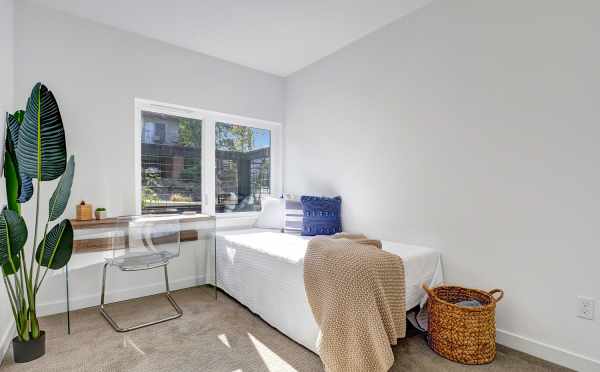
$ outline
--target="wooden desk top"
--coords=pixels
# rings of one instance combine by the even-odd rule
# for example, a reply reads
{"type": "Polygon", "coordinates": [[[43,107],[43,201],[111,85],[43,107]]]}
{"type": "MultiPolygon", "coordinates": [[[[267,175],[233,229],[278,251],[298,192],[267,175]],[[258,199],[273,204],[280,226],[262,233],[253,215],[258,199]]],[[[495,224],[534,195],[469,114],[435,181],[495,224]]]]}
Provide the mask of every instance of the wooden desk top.
{"type": "MultiPolygon", "coordinates": [[[[112,217],[99,220],[83,220],[71,219],[70,221],[74,230],[94,229],[101,228],[109,228],[117,226],[119,222],[119,218],[126,217],[128,216],[123,216],[121,217],[112,217]]],[[[200,214],[193,215],[166,215],[162,216],[158,215],[148,216],[148,218],[158,222],[163,221],[167,222],[169,221],[178,220],[183,223],[192,222],[207,221],[213,218],[215,218],[208,215],[200,214]]],[[[123,220],[121,224],[126,223],[123,220]]]]}
{"type": "MultiPolygon", "coordinates": [[[[112,237],[106,237],[76,238],[74,241],[74,249],[75,253],[95,252],[102,251],[107,251],[112,249],[112,237]]],[[[121,226],[127,226],[127,219],[120,220],[118,216],[99,220],[81,220],[71,219],[70,221],[74,230],[105,229],[109,229],[121,226]]],[[[163,222],[167,223],[170,221],[178,221],[182,223],[190,223],[204,221],[208,221],[216,217],[200,214],[193,215],[156,215],[148,216],[148,220],[159,223],[163,222]]],[[[180,242],[197,241],[199,238],[198,230],[188,228],[180,231],[180,242]]]]}

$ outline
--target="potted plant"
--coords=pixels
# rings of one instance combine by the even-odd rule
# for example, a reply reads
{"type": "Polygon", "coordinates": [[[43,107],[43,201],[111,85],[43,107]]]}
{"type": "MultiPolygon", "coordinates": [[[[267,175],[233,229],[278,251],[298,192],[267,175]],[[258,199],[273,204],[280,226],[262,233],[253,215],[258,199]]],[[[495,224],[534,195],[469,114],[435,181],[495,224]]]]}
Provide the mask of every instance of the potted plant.
{"type": "Polygon", "coordinates": [[[95,217],[97,220],[101,220],[106,218],[107,216],[107,212],[105,208],[101,207],[100,208],[96,208],[95,213],[95,217]]]}
{"type": "Polygon", "coordinates": [[[0,213],[0,265],[12,312],[16,325],[17,335],[13,340],[14,361],[18,363],[28,362],[45,354],[45,333],[40,327],[36,311],[36,299],[48,270],[58,270],[65,266],[71,258],[73,242],[73,230],[68,219],[55,223],[65,210],[70,195],[75,167],[74,157],[67,158],[67,154],[63,124],[57,103],[52,93],[42,83],[36,83],[28,100],[26,110],[5,115],[7,122],[3,170],[6,182],[6,196],[7,204],[0,213]],[[54,180],[61,177],[48,203],[48,215],[44,228],[40,223],[40,189],[43,182],[54,180]],[[28,234],[28,225],[21,215],[21,204],[28,202],[32,198],[34,191],[33,179],[35,179],[36,205],[32,231],[28,234]],[[29,256],[24,248],[26,241],[33,234],[33,248],[29,256]]]}

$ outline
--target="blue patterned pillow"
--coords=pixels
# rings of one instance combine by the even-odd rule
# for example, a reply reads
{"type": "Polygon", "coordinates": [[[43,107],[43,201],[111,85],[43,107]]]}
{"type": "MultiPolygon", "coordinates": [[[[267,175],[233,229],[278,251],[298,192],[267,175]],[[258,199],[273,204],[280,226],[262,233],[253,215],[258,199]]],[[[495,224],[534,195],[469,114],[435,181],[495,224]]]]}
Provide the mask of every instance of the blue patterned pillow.
{"type": "Polygon", "coordinates": [[[302,196],[301,201],[303,212],[302,235],[308,236],[321,235],[332,235],[342,231],[341,218],[341,197],[327,198],[329,197],[302,196]]]}

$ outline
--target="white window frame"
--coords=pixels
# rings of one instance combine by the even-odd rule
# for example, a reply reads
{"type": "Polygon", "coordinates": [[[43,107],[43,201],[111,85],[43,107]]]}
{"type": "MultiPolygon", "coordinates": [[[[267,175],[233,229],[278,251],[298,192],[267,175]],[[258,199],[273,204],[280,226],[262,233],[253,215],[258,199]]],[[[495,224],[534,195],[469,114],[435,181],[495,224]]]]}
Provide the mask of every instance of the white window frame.
{"type": "Polygon", "coordinates": [[[243,212],[215,213],[216,195],[216,181],[215,177],[216,167],[216,148],[215,127],[217,122],[239,125],[270,130],[271,142],[270,154],[271,158],[270,189],[272,195],[280,195],[282,191],[282,129],[280,123],[211,111],[139,98],[135,98],[134,139],[135,204],[135,214],[141,214],[142,185],[141,172],[141,139],[143,126],[142,119],[142,111],[183,117],[202,121],[202,147],[201,152],[202,172],[201,176],[202,200],[202,213],[223,218],[255,217],[260,212],[243,212]]]}

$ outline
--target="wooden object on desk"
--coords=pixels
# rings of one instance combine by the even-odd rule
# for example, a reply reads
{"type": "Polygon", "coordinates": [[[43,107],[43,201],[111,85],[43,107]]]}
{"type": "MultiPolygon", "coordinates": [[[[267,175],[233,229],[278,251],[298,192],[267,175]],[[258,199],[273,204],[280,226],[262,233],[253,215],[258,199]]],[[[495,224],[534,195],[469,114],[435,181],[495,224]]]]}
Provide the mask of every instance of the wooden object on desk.
{"type": "MultiPolygon", "coordinates": [[[[84,253],[104,251],[108,251],[112,249],[113,240],[109,237],[99,237],[101,238],[80,239],[74,240],[74,244],[73,248],[75,253],[84,253]]],[[[75,230],[100,229],[108,229],[127,225],[126,221],[119,222],[118,218],[113,217],[100,220],[86,220],[84,221],[75,219],[70,221],[74,231],[75,230]]],[[[165,223],[171,219],[176,218],[182,223],[187,223],[204,221],[211,218],[205,215],[181,215],[165,217],[165,223]]],[[[197,230],[182,230],[180,233],[180,242],[196,241],[200,238],[197,230]]]]}
{"type": "Polygon", "coordinates": [[[85,221],[92,220],[94,219],[93,214],[93,207],[91,204],[87,204],[83,201],[78,205],[76,207],[76,219],[78,220],[85,221]]]}

